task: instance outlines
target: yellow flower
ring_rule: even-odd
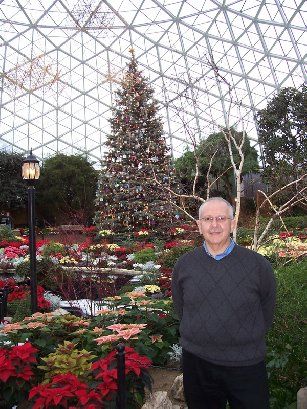
[[[101,236],[111,235],[115,234],[110,230],[100,230],[98,234]]]
[[[144,287],[146,291],[146,292],[153,293],[160,292],[160,287],[156,285],[145,285]]]
[[[114,243],[112,244],[106,244],[106,246],[109,250],[113,251],[118,248],[120,247],[120,246]]]
[[[144,235],[148,235],[150,233],[146,230],[140,230],[137,234],[140,236]]]

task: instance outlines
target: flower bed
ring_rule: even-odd
[[[29,398],[36,408],[48,408],[54,405],[65,408],[69,406],[95,408],[104,403],[114,401],[116,389],[116,369],[114,348],[120,341],[126,344],[126,369],[129,407],[134,408],[144,400],[144,388],[149,379],[144,370],[152,363],[164,366],[169,359],[170,347],[178,341],[178,326],[172,308],[170,300],[155,300],[151,296],[160,289],[153,286],[145,286],[143,291],[126,293],[105,299],[97,316],[90,319],[79,318],[71,315],[58,315],[54,313],[37,313],[19,322],[5,325],[0,332],[0,363],[2,363],[0,371],[0,387],[4,392],[5,402],[12,405]],[[26,364],[12,359],[17,352],[22,357],[21,344],[30,356]],[[55,388],[60,394],[55,394]],[[22,376],[26,377],[21,383]]]
[[[30,318],[25,317],[29,312],[29,290],[28,285],[29,267],[27,238],[0,242],[0,264],[4,269],[13,268],[20,278],[0,280],[0,288],[9,288],[8,304],[9,312],[14,321],[1,329],[0,340],[0,388],[3,396],[1,404],[16,404],[29,398],[33,407],[83,407],[88,408],[103,407],[108,408],[115,404],[116,385],[114,351],[118,342],[125,342],[130,359],[128,376],[129,404],[131,408],[139,407],[144,398],[144,386],[148,381],[147,368],[149,360],[155,365],[165,366],[180,360],[180,348],[178,344],[178,323],[173,311],[171,299],[171,271],[178,257],[195,246],[196,242],[189,237],[187,228],[184,233],[178,228],[173,230],[171,238],[168,242],[150,242],[150,234],[139,234],[134,243],[116,243],[115,236],[111,231],[101,232],[99,242],[91,236],[79,243],[69,244],[51,240],[37,241],[37,267],[39,307],[44,311],[54,310],[61,300],[66,300],[77,309],[80,297],[91,304],[89,308],[80,312],[81,317],[69,315],[58,315],[57,311],[36,314]],[[272,237],[258,250],[273,262],[284,263],[301,258],[306,252],[306,236],[301,232],[299,237],[287,232]],[[279,346],[273,350],[269,350],[270,365],[278,366]],[[129,270],[130,276],[116,276],[116,269]],[[99,269],[109,269],[108,273],[99,274]],[[133,276],[135,271],[140,271],[141,275]],[[17,357],[26,357],[23,363]],[[279,372],[274,378],[274,383],[278,377]]]

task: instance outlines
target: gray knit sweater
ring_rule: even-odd
[[[180,328],[181,344],[184,349],[208,361],[219,365],[232,366],[245,366],[255,364],[263,360],[265,356],[265,335],[272,323],[275,300],[276,285],[272,268],[269,262],[259,254],[243,247],[236,245],[229,255],[218,261],[208,255],[202,246],[195,249],[181,256],[175,266],[172,279],[172,295],[175,309],[180,319]]]

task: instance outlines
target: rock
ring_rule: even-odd
[[[304,387],[299,390],[297,394],[297,409],[306,409],[307,407],[307,387]]]
[[[170,390],[170,394],[173,399],[181,402],[185,402],[183,387],[183,374],[181,374],[176,377]]]
[[[142,409],[173,409],[173,406],[168,396],[166,391],[158,391],[154,393],[153,393],[146,402],[143,406]]]

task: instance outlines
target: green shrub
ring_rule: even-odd
[[[237,232],[237,243],[240,245],[251,245],[253,240],[254,230],[254,229],[247,228],[243,227],[238,227]]]
[[[157,256],[154,249],[150,248],[146,248],[134,253],[134,261],[135,263],[144,264],[147,262],[152,261],[156,261],[157,257]]]
[[[64,245],[60,243],[52,241],[44,245],[42,252],[42,256],[45,257],[49,257],[57,253],[61,253],[62,255],[66,255],[67,252]]]
[[[30,295],[24,299],[17,299],[8,303],[8,316],[12,317],[12,322],[17,322],[22,321],[25,317],[30,316],[31,316],[31,306]]]
[[[17,238],[13,230],[9,227],[5,225],[0,225],[0,241],[16,241]]]
[[[288,230],[292,231],[301,230],[307,229],[307,220],[306,216],[293,216],[289,217],[283,217],[283,221],[286,226]],[[280,231],[284,231],[285,229],[280,219],[275,219],[272,226],[270,231],[274,230],[272,231],[279,233]],[[267,223],[269,219],[267,218],[261,218],[260,221],[262,228]]]
[[[304,285],[306,279],[307,263],[307,259],[300,262],[294,262],[290,265],[282,267],[276,271],[277,285],[277,303],[273,327],[269,333],[268,338],[268,345],[267,364],[269,373],[270,389],[272,398],[271,409],[283,409],[295,401],[297,392],[303,384],[304,372],[303,374],[304,350],[304,314],[306,307],[306,293]]]
[[[165,268],[173,268],[178,258],[185,253],[193,249],[195,247],[191,246],[178,246],[170,248],[164,251],[159,259],[159,264],[160,264]]]

